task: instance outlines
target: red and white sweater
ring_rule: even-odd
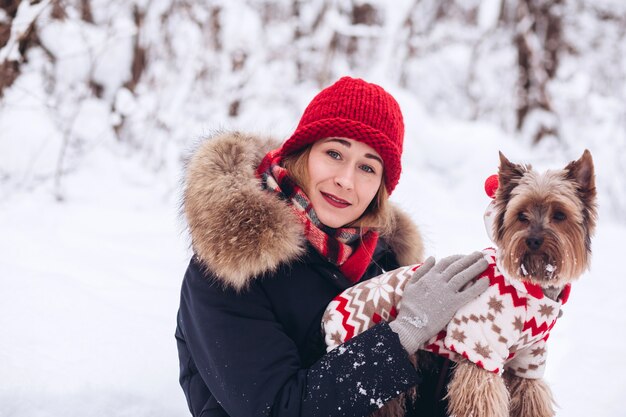
[[[496,250],[487,248],[483,252],[490,265],[480,278],[489,278],[490,287],[480,296],[460,309],[444,330],[427,342],[423,349],[456,360],[462,357],[491,372],[501,373],[505,368],[524,378],[539,378],[543,375],[547,353],[546,344],[550,331],[555,324],[561,307],[567,300],[570,287],[566,287],[556,301],[544,296],[541,287],[505,276],[497,266]],[[390,321],[396,317],[405,284],[420,264],[396,269],[347,289],[333,300],[327,307],[322,323],[328,352],[334,348],[383,320]]]

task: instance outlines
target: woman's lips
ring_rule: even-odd
[[[327,202],[331,205],[338,208],[343,208],[347,207],[351,205],[352,204],[331,194],[321,192],[322,195]]]

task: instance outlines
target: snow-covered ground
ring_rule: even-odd
[[[177,381],[178,365],[174,336],[179,287],[190,253],[183,223],[179,217],[180,192],[176,178],[159,179],[144,168],[138,159],[118,156],[114,146],[90,153],[75,174],[69,174],[64,181],[65,202],[54,200],[51,185],[45,184],[31,191],[13,193],[0,204],[0,417],[188,416],[185,400]],[[428,253],[437,257],[480,249],[489,245],[481,219],[488,200],[482,188],[485,178],[497,170],[498,150],[502,150],[512,161],[557,168],[581,154],[583,149],[571,149],[572,155],[546,154],[546,147],[531,149],[518,143],[491,125],[430,118],[412,98],[394,90],[403,108],[407,122],[403,178],[392,199],[410,213],[425,233]],[[574,287],[569,303],[551,338],[547,375],[560,407],[558,417],[624,417],[622,398],[626,390],[626,366],[623,358],[626,322],[620,294],[625,292],[622,241],[626,235],[626,225],[603,215],[601,194],[599,227],[593,243],[593,268]]]
[[[179,285],[188,257],[187,246],[177,215],[177,193],[158,186],[146,186],[148,180],[132,161],[120,160],[103,153],[87,161],[91,166],[81,175],[68,179],[68,202],[57,203],[45,189],[17,196],[0,205],[0,326],[3,334],[0,340],[0,416],[184,416],[186,409],[184,398],[177,384],[177,356],[174,338]]]

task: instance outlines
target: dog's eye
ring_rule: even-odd
[[[553,215],[553,219],[558,222],[562,222],[562,221],[566,220],[567,216],[563,212],[559,211],[556,211]]]
[[[524,213],[520,212],[517,217],[519,222],[527,223],[528,221],[528,219]]]

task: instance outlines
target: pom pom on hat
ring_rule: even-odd
[[[485,191],[490,198],[495,198],[495,194],[499,184],[498,179],[498,175],[493,175],[489,176],[486,180],[484,185]]]

